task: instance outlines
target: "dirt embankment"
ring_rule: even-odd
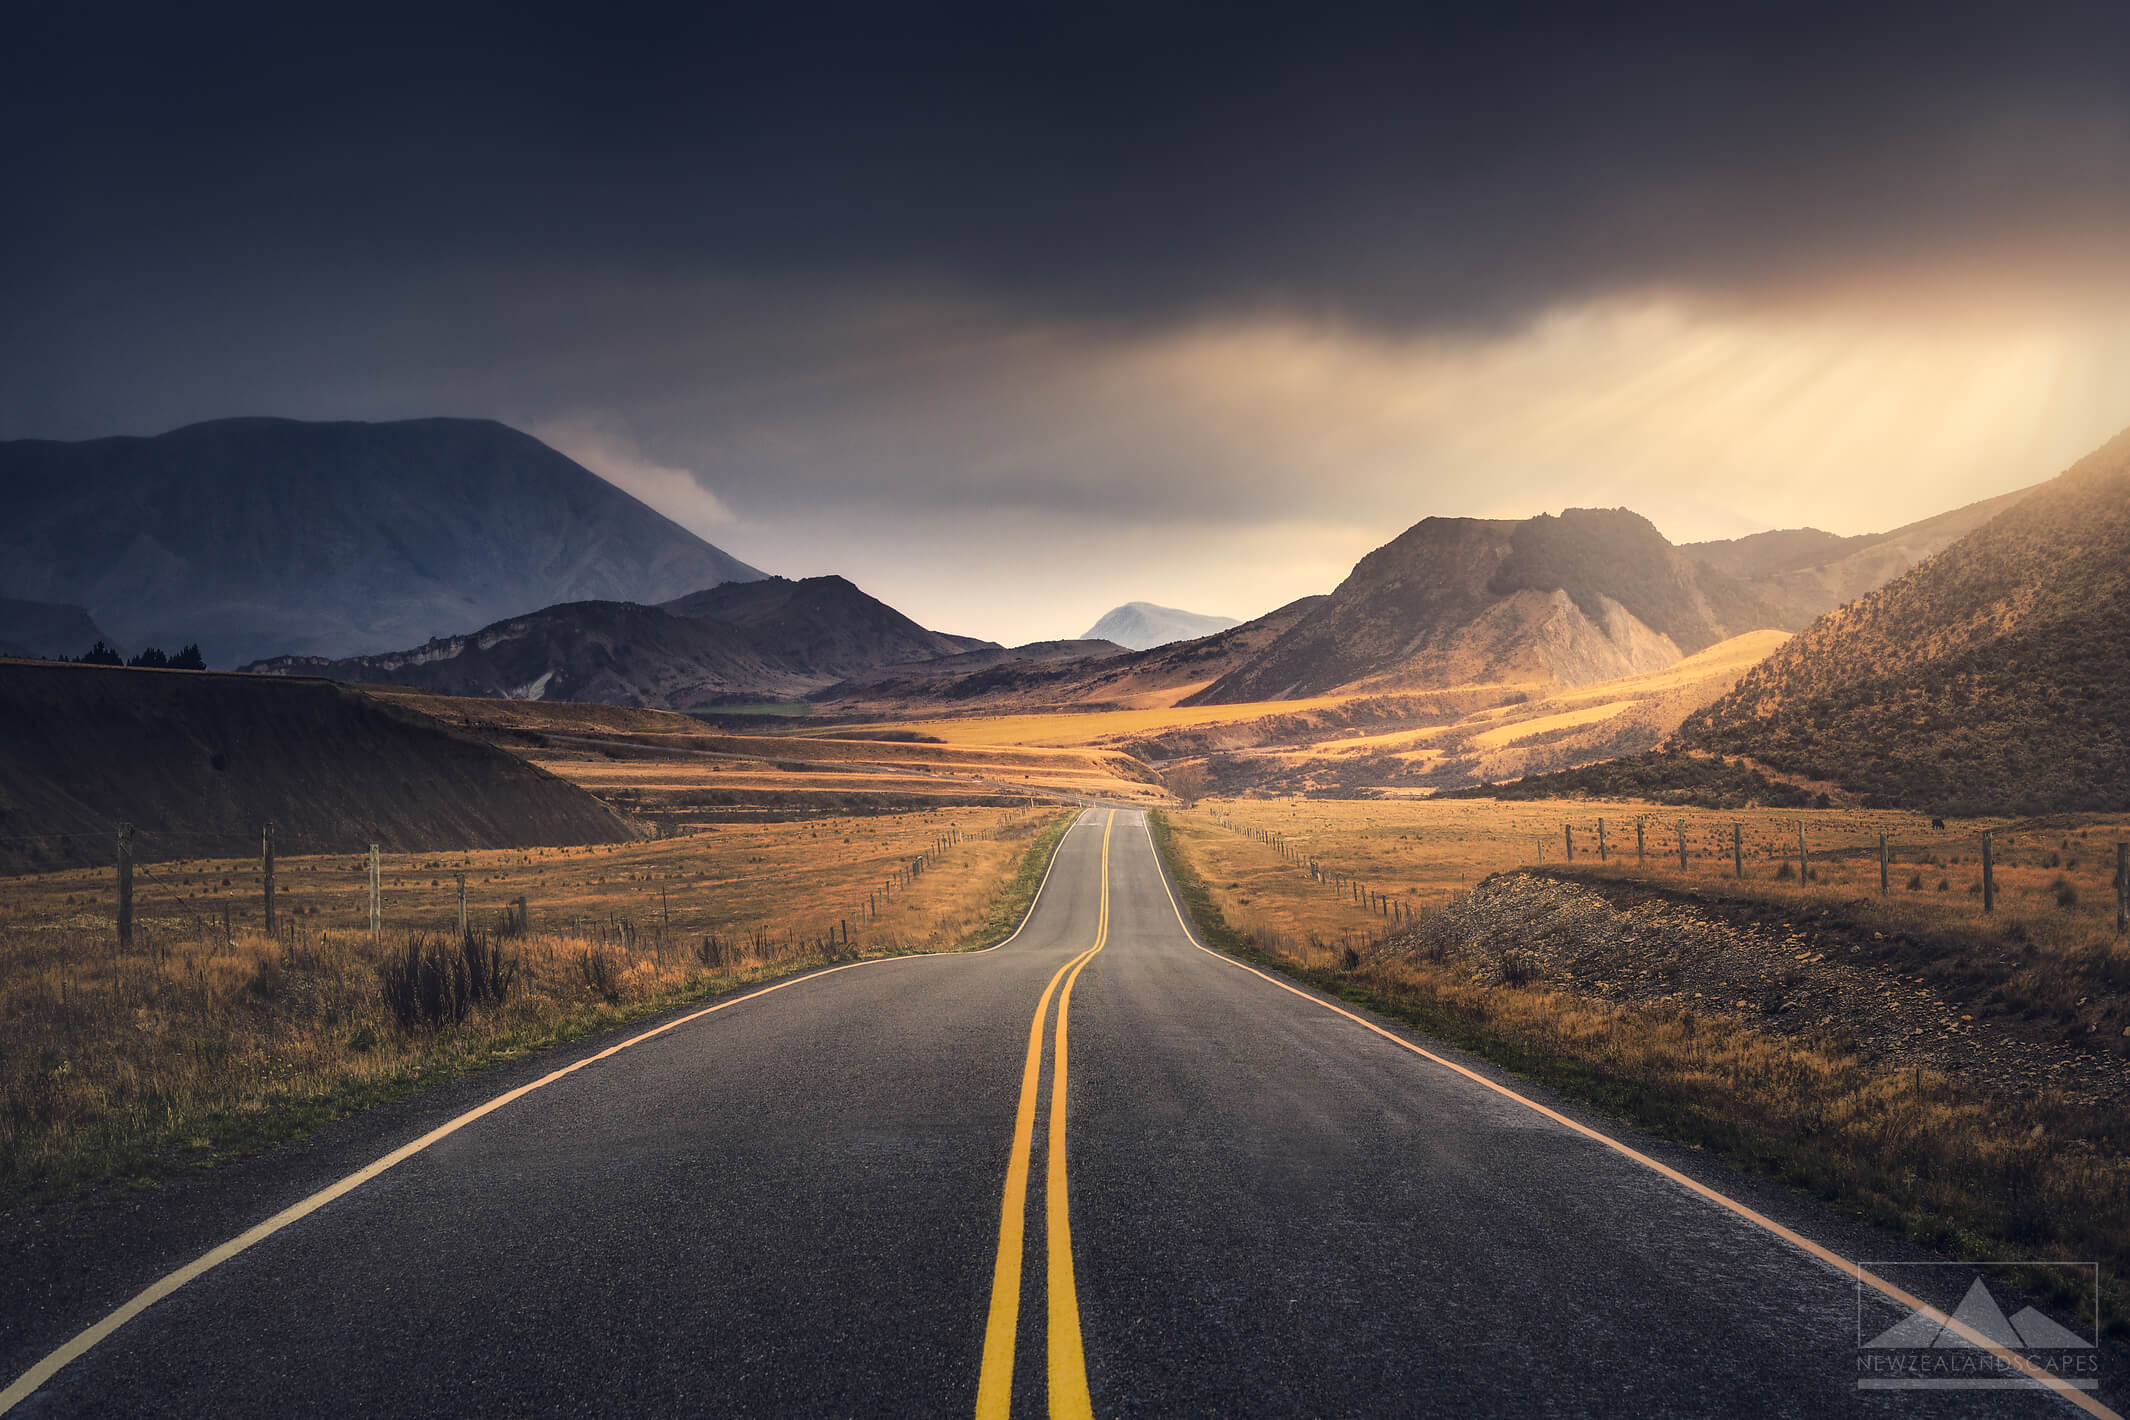
[[[1869,928],[1823,908],[1786,909],[1651,886],[1527,870],[1489,876],[1405,948],[1460,957],[1494,979],[1538,984],[1606,1000],[1656,1007],[1673,1006],[1733,1014],[1751,1029],[1836,1042],[1871,1060],[1957,1075],[2000,1094],[2030,1098],[2040,1090],[2117,1110],[2130,1100],[2130,997],[2101,978],[2082,984],[2069,964],[2044,962],[2009,945],[1995,951],[1961,950]]]
[[[357,851],[373,841],[392,852],[622,842],[647,832],[583,790],[466,733],[327,682],[257,676],[12,662],[0,664],[0,873],[111,863],[118,823],[136,826],[135,856],[142,861],[255,852],[262,823],[273,820],[280,852]]]

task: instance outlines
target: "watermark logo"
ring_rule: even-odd
[[[1992,1390],[2064,1387],[2085,1391],[2098,1389],[2098,1330],[2098,1317],[2099,1275],[2097,1263],[1866,1263],[1863,1270],[1923,1301],[1921,1309],[1899,1305],[1859,1278],[1857,1285],[1857,1383],[1860,1390]],[[2028,1295],[2047,1299],[2040,1305],[2020,1300]]]

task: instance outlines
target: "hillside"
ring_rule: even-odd
[[[537,440],[495,422],[447,418],[373,424],[234,419],[196,425],[152,438],[0,442],[0,596],[77,604],[128,646],[200,644],[212,665],[233,665],[278,652],[338,657],[405,646],[557,602],[595,599],[658,602],[698,588],[761,575]]]
[[[990,644],[928,631],[837,576],[794,581],[772,578],[713,588],[659,606],[607,601],[566,603],[502,620],[471,634],[438,638],[412,650],[341,659],[277,657],[246,668],[261,673],[317,676],[338,681],[405,686],[453,695],[587,702],[670,709],[702,709],[751,700],[795,700],[846,675],[916,656],[954,654]]]
[[[1173,642],[1191,640],[1214,634],[1241,624],[1236,618],[1196,613],[1146,602],[1132,602],[1112,609],[1099,619],[1082,637],[1086,640],[1107,640],[1131,650],[1145,650]]]
[[[1734,540],[1683,545],[1680,550],[1698,562],[1739,579],[1776,610],[1785,629],[1799,630],[1814,619],[1883,585],[1975,530],[2025,497],[2032,489],[2022,489],[1924,519],[1887,532],[1843,538],[1811,528],[1763,533]]]
[[[1785,773],[1837,782],[1877,804],[1898,804],[1951,812],[2036,812],[2130,806],[2130,615],[2130,432],[2125,433],[1936,556],[1891,583],[1818,621],[1743,678],[1734,691],[1687,720],[1675,740],[1682,747],[1748,756]]]
[[[109,642],[109,638],[81,606],[0,598],[0,656],[51,658],[81,656],[99,641]]]
[[[1776,613],[1739,580],[1684,557],[1645,519],[1627,510],[1574,510],[1520,521],[1430,517],[1363,559],[1325,602],[1263,650],[1195,697],[1199,704],[1299,698],[1344,689],[1374,692],[1504,682],[1573,686],[1663,668],[1734,635],[1776,624]]]
[[[759,644],[774,650],[784,664],[804,677],[833,680],[884,665],[931,661],[970,652],[1000,649],[992,642],[928,630],[900,612],[865,593],[843,577],[831,575],[797,580],[776,577],[710,587],[665,603],[663,609],[683,617],[712,620],[747,631]]]
[[[260,825],[271,818],[283,852],[358,852],[373,840],[393,851],[418,851],[626,841],[642,831],[585,792],[471,736],[335,685],[214,673],[134,670],[27,662],[0,662],[0,872],[111,863],[118,822],[135,824],[140,861],[256,852]]]

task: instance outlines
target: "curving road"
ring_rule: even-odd
[[[298,1159],[226,1238],[287,1203],[307,1208],[9,1391],[16,1415],[577,1414],[711,1415],[2064,1414],[2106,1409],[2121,1357],[2097,1351],[2098,1392],[1859,1390],[1859,1289],[1846,1259],[1930,1259],[1695,1155],[1627,1134],[1471,1063],[1205,951],[1184,931],[1138,812],[1089,810],[1065,839],[1031,917],[1014,940],[987,953],[870,963],[823,972],[685,1018],[622,1048],[574,1053],[564,1070],[473,1119],[382,1115],[358,1138]],[[134,1275],[68,1291],[48,1276],[13,1301],[12,1378],[174,1265],[142,1248]],[[453,1130],[323,1202],[359,1143],[364,1162],[456,1122]],[[1969,1274],[1944,1268],[1934,1303],[1955,1304]]]

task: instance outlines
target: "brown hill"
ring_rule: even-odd
[[[2130,804],[2130,601],[2130,432],[2125,433],[1901,578],[1822,618],[1743,678],[1732,693],[1685,721],[1675,740],[1681,746],[1750,756],[1786,773],[1838,782],[1880,804],[1901,804],[1952,812],[2120,809]]]
[[[1645,519],[1627,509],[1569,511],[1522,521],[1428,518],[1364,559],[1326,601],[1256,655],[1196,696],[1194,703],[1227,703],[1307,697],[1343,689],[1372,692],[1500,682],[1577,685],[1658,669],[1741,632],[1775,625],[1775,613],[1737,579],[1686,558]]]
[[[0,662],[0,865],[14,872],[111,862],[118,822],[135,824],[140,860],[256,852],[261,823],[274,820],[278,846],[289,853],[358,851],[373,841],[395,852],[625,841],[643,832],[592,796],[472,736],[327,682],[211,673],[138,670],[31,662]]]
[[[928,661],[970,652],[1000,649],[992,642],[928,630],[894,608],[870,596],[841,576],[830,575],[796,580],[774,577],[754,581],[725,583],[664,603],[662,608],[679,616],[715,621],[744,630],[785,665],[805,677],[832,680],[884,665]]]
[[[550,607],[495,623],[469,635],[440,638],[409,651],[332,660],[284,656],[246,667],[260,673],[309,675],[347,682],[407,686],[453,695],[577,701],[673,709],[703,709],[745,701],[794,700],[853,673],[890,662],[958,653],[991,644],[929,631],[837,576],[794,581],[776,577],[718,586],[656,607],[624,602],[576,602]]]
[[[1778,612],[1783,629],[1799,630],[1812,620],[1883,585],[1975,530],[2025,497],[2032,489],[2022,489],[1933,516],[1888,532],[1844,538],[1812,528],[1761,533],[1734,540],[1683,545],[1680,550],[1693,559],[1743,581]]]

